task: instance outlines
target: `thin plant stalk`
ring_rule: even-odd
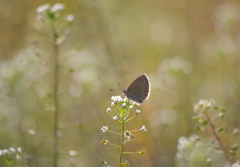
[[[58,157],[59,159],[58,150],[58,135],[57,137],[58,129],[58,125],[59,107],[59,98],[58,94],[59,86],[59,47],[56,43],[57,38],[58,40],[58,35],[57,35],[54,23],[52,23],[51,26],[51,28],[53,36],[53,53],[54,59],[53,63],[54,71],[53,75],[54,75],[53,93],[54,103],[54,124],[53,149],[53,167],[57,167],[58,165]]]
[[[122,125],[121,130],[122,130],[121,139],[120,156],[120,165],[122,162],[123,152],[124,138],[124,129],[125,129],[124,125],[125,121],[125,117],[124,110],[122,110],[121,117],[122,124],[121,122]]]
[[[205,113],[209,123],[212,131],[221,148],[225,157],[226,158],[228,162],[232,164],[231,159],[228,155],[226,150],[223,145],[219,137],[216,132],[214,125],[213,125],[209,116],[207,112],[207,110],[205,110]]]

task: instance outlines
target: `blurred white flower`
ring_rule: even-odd
[[[113,119],[114,121],[118,121],[118,117],[116,116],[114,116]]]
[[[144,125],[140,128],[140,131],[146,132],[147,131]]]
[[[206,110],[208,108],[212,107],[213,103],[214,105],[214,100],[210,99],[211,100],[201,100],[196,104],[194,106],[194,111],[197,112],[202,112]]]
[[[108,131],[108,126],[106,125],[107,126],[103,126],[101,129],[104,133]]]
[[[109,108],[105,110],[107,111],[105,112],[110,113],[111,111],[111,109]]]
[[[65,19],[66,21],[71,22],[74,20],[74,15],[70,14],[66,16]]]
[[[78,155],[77,151],[73,150],[70,150],[69,153],[70,156],[77,156]]]
[[[140,114],[141,110],[137,109],[136,109],[135,113],[136,115]]]
[[[32,129],[30,129],[26,131],[28,132],[28,133],[32,135],[36,135],[36,131]]]
[[[65,5],[64,4],[56,3],[56,5],[55,3],[51,9],[52,12],[62,11],[65,7]]]
[[[127,104],[125,103],[123,103],[122,106],[123,109],[125,109]]]
[[[45,12],[45,11],[50,9],[50,5],[49,4],[45,4],[43,5],[38,7],[36,10],[37,13],[41,13]]]
[[[9,150],[10,152],[15,153],[17,151],[12,147],[10,147]]]

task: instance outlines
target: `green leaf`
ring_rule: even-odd
[[[195,128],[196,131],[201,131],[202,130],[200,126],[196,125]]]
[[[229,151],[230,155],[236,156],[236,153],[231,151]]]
[[[208,120],[206,120],[202,122],[202,125],[204,125],[208,124]]]
[[[221,132],[226,128],[222,127],[217,129],[218,132]]]
[[[220,113],[221,112],[225,113],[227,111],[224,109],[220,109]]]
[[[198,114],[198,116],[193,116],[192,118],[196,123],[200,123],[202,118],[202,116],[201,118]]]

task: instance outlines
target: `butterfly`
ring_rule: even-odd
[[[138,77],[131,83],[127,89],[128,90],[123,90],[124,95],[129,99],[134,101],[138,103],[143,103],[149,97],[150,93],[150,84],[148,76],[145,74],[143,74]],[[112,88],[111,90],[113,90]]]

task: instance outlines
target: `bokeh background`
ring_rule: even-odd
[[[68,30],[72,32],[60,47],[61,62],[60,67],[60,96],[59,141],[60,153],[59,166],[87,166],[92,167],[101,166],[100,158],[107,160],[109,164],[116,165],[118,161],[118,149],[100,144],[101,139],[107,139],[118,144],[119,140],[116,136],[106,133],[102,133],[100,129],[104,125],[108,125],[110,129],[117,130],[116,125],[110,116],[106,112],[111,102],[110,97],[114,95],[122,95],[120,91],[110,92],[109,88],[119,88],[119,82],[125,89],[138,76],[143,73],[148,74],[151,84],[151,94],[149,99],[140,106],[141,114],[127,125],[127,129],[137,129],[144,125],[148,128],[146,133],[135,133],[136,138],[126,145],[126,151],[136,151],[144,149],[148,152],[144,155],[129,155],[125,156],[132,166],[149,167],[172,167],[176,165],[175,158],[178,150],[177,146],[179,137],[184,136],[189,136],[194,133],[193,106],[201,99],[215,99],[216,103],[227,110],[226,123],[230,130],[234,127],[239,127],[240,111],[240,54],[240,0],[180,0],[176,1],[154,0],[111,1],[107,0],[47,0],[0,0],[0,100],[0,148],[21,147],[29,161],[29,166],[40,167],[52,166],[53,118],[53,106],[52,95],[53,75],[52,70],[53,62],[51,43],[47,34],[48,29],[36,20],[36,8],[46,3],[52,4],[61,3],[65,4],[64,14],[73,14],[75,18],[74,22]]]

